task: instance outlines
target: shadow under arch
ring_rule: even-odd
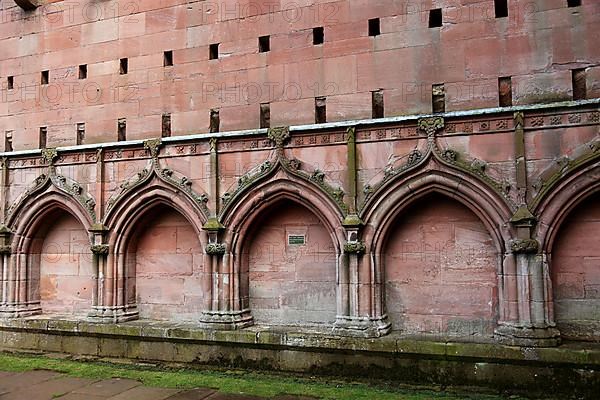
[[[241,289],[246,283],[240,282],[241,276],[242,260],[246,239],[251,232],[254,224],[267,213],[269,209],[283,202],[288,201],[303,207],[316,216],[327,232],[335,250],[336,262],[336,272],[339,276],[340,257],[345,239],[345,232],[342,226],[342,215],[337,207],[326,195],[303,180],[279,172],[268,181],[262,182],[254,186],[243,195],[223,218],[222,222],[226,227],[224,240],[230,247],[225,257],[223,266],[231,281],[229,285],[230,292],[223,294],[223,301],[229,301],[233,310],[244,312],[248,312],[248,293],[241,293]],[[339,305],[340,288],[338,283],[336,294]]]

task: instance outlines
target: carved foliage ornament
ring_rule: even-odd
[[[366,251],[366,247],[364,243],[359,241],[352,241],[350,242],[346,242],[344,245],[344,251],[345,253],[354,254],[362,254]]]
[[[226,245],[223,243],[208,243],[205,249],[206,254],[211,255],[222,255],[225,253],[226,249]]]
[[[105,255],[109,253],[109,245],[107,244],[98,244],[96,245],[92,245],[91,248],[92,253],[99,255]]]
[[[517,253],[534,254],[538,252],[539,246],[539,242],[534,239],[521,239],[517,240],[513,240],[510,244],[512,253]]]
[[[58,152],[56,148],[45,148],[41,150],[42,159],[44,163],[49,165],[53,165],[54,163],[58,158]]]
[[[287,127],[279,127],[275,128],[270,128],[268,131],[268,138],[274,143],[277,148],[282,148],[290,137],[289,128]]]

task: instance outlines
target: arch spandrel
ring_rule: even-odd
[[[290,139],[289,128],[269,128],[268,137],[275,146],[275,156],[265,161],[238,179],[238,184],[233,191],[225,193],[221,199],[222,207],[218,214],[222,222],[226,225],[234,211],[252,193],[266,181],[272,180],[276,176],[282,175],[287,177],[292,185],[300,186],[308,189],[312,192],[318,192],[320,197],[333,206],[341,216],[342,220],[348,213],[348,205],[344,202],[345,192],[341,187],[334,187],[328,183],[326,173],[318,169],[311,171],[304,170],[302,161],[295,158],[288,158],[285,152],[285,144]]]
[[[129,180],[121,184],[117,192],[112,195],[107,202],[107,207],[103,222],[108,227],[114,226],[117,220],[123,219],[123,215],[136,212],[135,205],[140,203],[140,197],[149,200],[148,193],[153,193],[164,199],[167,205],[172,204],[190,219],[198,219],[202,224],[208,220],[210,213],[207,205],[208,201],[208,195],[197,193],[193,188],[193,181],[170,168],[162,168],[157,157],[163,142],[159,139],[145,141],[144,146],[152,157],[150,163],[143,169],[139,171]]]

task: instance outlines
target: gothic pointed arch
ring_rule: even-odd
[[[75,200],[70,196],[59,190],[55,186],[50,186],[44,191],[22,202],[19,207],[14,209],[7,219],[7,226],[14,234],[12,249],[13,253],[18,254],[27,254],[33,233],[37,230],[40,224],[49,224],[52,222],[46,217],[53,212],[59,210],[64,212],[75,218],[83,227],[86,231],[90,230],[95,222],[90,214]]]
[[[222,221],[226,227],[223,240],[228,246],[224,259],[224,269],[229,276],[228,286],[235,288],[231,307],[247,316],[256,311],[256,319],[277,324],[290,317],[294,323],[333,323],[339,312],[340,297],[343,290],[335,278],[340,272],[340,260],[345,238],[341,216],[337,207],[327,196],[302,180],[279,171],[267,181],[262,182],[246,192],[244,196]],[[280,270],[261,271],[260,255],[279,260],[276,265],[286,265]],[[287,233],[298,234],[298,229],[302,231],[302,247],[295,249],[288,242]],[[294,312],[293,302],[305,302],[312,311],[303,317]],[[271,313],[261,306],[264,301],[277,303]],[[273,274],[273,282],[264,279]],[[262,277],[251,280],[251,274]],[[281,232],[282,224],[288,228]],[[274,245],[272,254],[268,247]],[[289,305],[289,313],[284,312]],[[289,271],[294,271],[290,278]],[[273,285],[274,291],[268,288]]]
[[[507,225],[518,206],[508,194],[510,187],[507,183],[497,182],[485,173],[486,163],[480,160],[466,161],[453,149],[441,149],[436,142],[435,133],[444,126],[443,119],[438,117],[419,121],[419,127],[428,134],[427,149],[416,149],[408,157],[405,163],[399,167],[386,169],[383,179],[375,185],[365,187],[365,199],[359,209],[359,216],[366,225],[364,241],[375,252],[380,251],[381,242],[391,221],[408,205],[431,192],[436,192],[457,200],[466,206],[478,216],[493,236],[498,251],[503,254],[505,246],[513,237],[511,230]]]
[[[62,175],[50,172],[46,174],[42,174],[37,177],[29,188],[25,190],[7,210],[6,225],[14,228],[21,223],[26,223],[25,215],[45,203],[45,198],[61,199],[57,203],[64,203],[69,205],[67,208],[80,215],[78,218],[84,223],[85,221],[90,226],[96,222],[96,216],[95,209],[96,203],[92,196],[83,189],[83,185],[69,178]]]
[[[536,185],[538,192],[532,202],[532,210],[538,217],[538,223],[536,229],[536,236],[541,244],[542,248],[546,253],[550,255],[558,231],[566,217],[582,202],[590,196],[600,190],[600,139],[596,139],[578,149],[573,157],[561,159],[543,173]]]
[[[289,175],[280,170],[268,180],[259,182],[244,192],[242,196],[229,208],[225,209],[227,213],[223,215],[221,220],[227,228],[225,241],[231,243],[232,250],[237,250],[239,243],[237,238],[242,238],[254,219],[271,206],[283,200],[289,200],[306,208],[318,217],[327,228],[327,229],[339,252],[346,238],[342,227],[343,215],[336,204],[320,190],[305,181],[293,175]]]

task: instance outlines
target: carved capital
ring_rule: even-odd
[[[277,148],[282,148],[290,137],[289,128],[287,127],[279,127],[275,128],[270,128],[268,131],[268,138],[274,143]]]
[[[12,252],[12,247],[9,245],[0,245],[0,254],[5,255],[11,254]]]
[[[539,242],[534,239],[519,239],[511,241],[510,245],[512,253],[530,254],[534,254],[538,252],[539,246]]]
[[[49,165],[53,165],[56,160],[58,157],[58,152],[56,148],[45,148],[41,150],[41,153],[43,162]]]
[[[226,249],[226,245],[223,243],[210,243],[206,246],[205,250],[208,255],[222,255],[225,253]]]
[[[366,247],[364,243],[359,241],[355,241],[351,242],[348,242],[344,244],[344,251],[345,253],[354,254],[361,254],[365,252],[366,251]]]
[[[436,134],[440,130],[444,128],[445,124],[443,117],[430,117],[428,118],[423,118],[418,121],[418,125],[419,129],[427,133],[428,136],[432,136]]]
[[[96,245],[92,245],[91,248],[92,253],[98,255],[105,255],[109,253],[109,245],[105,244],[98,244]]]

